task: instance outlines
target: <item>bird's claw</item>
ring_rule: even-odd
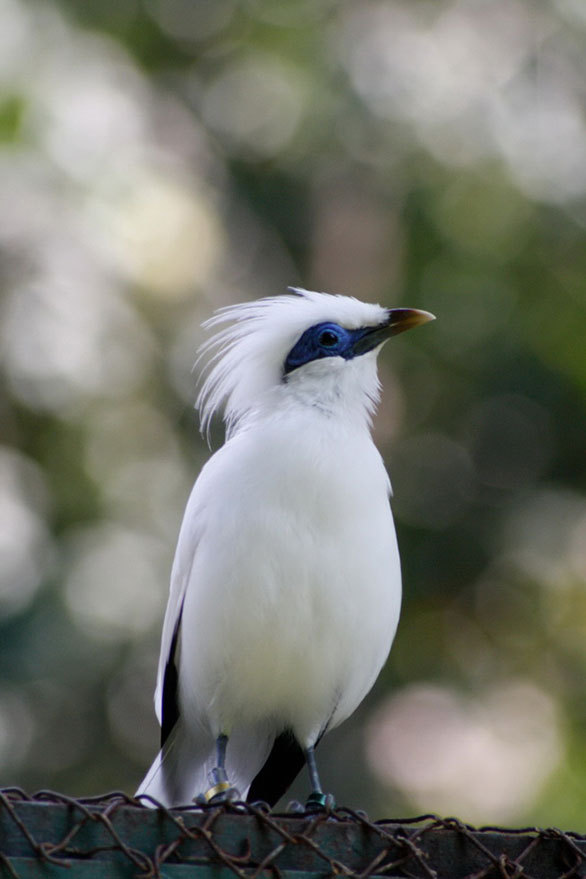
[[[199,805],[224,805],[233,803],[241,800],[241,796],[239,790],[226,782],[212,787],[205,792],[197,796],[195,802]]]
[[[322,812],[320,811],[331,812],[335,807],[335,800],[333,795],[324,793],[320,791],[312,791],[307,800],[305,807],[305,811],[310,812]]]
[[[288,803],[286,811],[291,814],[297,814],[304,813],[306,810],[304,806],[297,800],[293,800]]]
[[[237,788],[231,785],[223,768],[216,767],[209,772],[210,788],[196,798],[196,802],[200,805],[222,805],[232,803],[241,799],[241,795]]]

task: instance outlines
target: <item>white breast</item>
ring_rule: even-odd
[[[274,727],[292,726],[300,740],[308,742],[326,725],[337,725],[353,711],[371,687],[389,651],[398,621],[401,593],[399,558],[389,500],[388,477],[367,431],[306,409],[253,425],[229,441],[206,465],[194,489],[180,538],[178,559],[194,528],[201,530],[193,560],[186,550],[184,564],[192,563],[183,614],[181,656],[182,708],[192,721],[209,723],[214,733],[265,719]]]

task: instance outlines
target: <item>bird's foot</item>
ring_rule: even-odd
[[[242,799],[239,790],[231,785],[228,785],[227,787],[213,793],[210,791],[214,791],[214,787],[205,793],[208,798],[207,802],[212,805],[220,805],[231,804],[239,801]]]
[[[301,814],[306,811],[305,807],[297,800],[293,800],[288,803],[286,811],[290,814]]]
[[[211,787],[205,792],[200,794],[195,798],[195,802],[199,805],[221,805],[230,804],[241,800],[240,792],[228,782],[222,782]]]
[[[331,812],[336,806],[333,795],[324,793],[320,791],[312,791],[308,798],[305,807],[305,811],[310,812]]]
[[[208,774],[208,778],[211,786],[208,790],[201,794],[196,798],[196,802],[200,805],[222,805],[235,802],[241,799],[240,792],[229,781],[224,767],[214,767]]]

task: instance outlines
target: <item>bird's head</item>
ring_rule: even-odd
[[[203,432],[207,432],[213,415],[223,408],[228,435],[248,416],[274,411],[275,407],[299,403],[316,407],[325,412],[341,411],[364,419],[370,415],[378,399],[379,388],[376,367],[376,356],[382,344],[392,336],[433,319],[429,312],[406,308],[385,308],[349,297],[291,288],[291,294],[224,307],[203,325],[207,329],[221,328],[201,348],[198,360],[207,359],[197,403]]]

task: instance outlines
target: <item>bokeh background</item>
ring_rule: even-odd
[[[437,810],[474,822],[539,823],[586,831],[586,115],[586,5],[580,0],[60,0],[0,0],[0,784],[53,789],[76,795],[134,789],[157,749],[151,698],[170,566],[184,502],[208,450],[198,435],[193,367],[203,321],[217,306],[286,290],[288,283],[432,310],[437,323],[392,341],[380,358],[385,397],[375,427],[395,488],[394,507],[404,563],[405,607],[391,660],[361,711],[320,748],[325,780],[341,802],[387,818]]]

